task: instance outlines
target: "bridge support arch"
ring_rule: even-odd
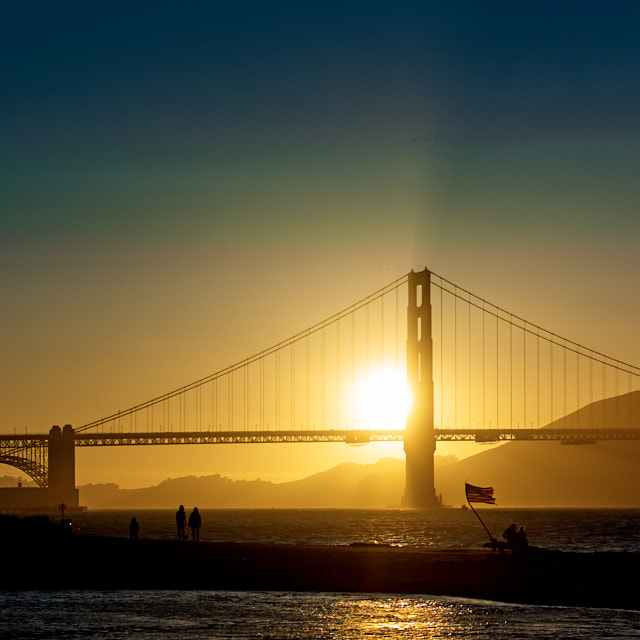
[[[412,403],[406,422],[406,434],[404,444],[406,463],[406,481],[403,505],[409,508],[418,509],[430,508],[439,506],[434,486],[434,456],[436,445],[434,422],[433,348],[431,324],[430,272],[426,269],[420,272],[410,272],[408,279],[407,339],[407,380],[412,396]]]

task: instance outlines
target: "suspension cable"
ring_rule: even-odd
[[[236,363],[184,386],[156,397],[152,399],[134,406],[124,411],[93,421],[75,429],[76,434],[113,420],[117,417],[127,415],[177,396],[209,382],[217,378],[223,377],[228,375],[292,345],[314,334],[365,307],[369,307],[372,302],[400,287],[407,282],[408,275],[404,275],[373,293],[307,329],[296,334],[262,351]]]
[[[552,332],[530,322],[519,316],[512,314],[504,309],[474,294],[439,275],[431,272],[431,275],[439,279],[439,283],[432,281],[433,286],[442,287],[450,294],[458,297],[473,306],[491,315],[497,316],[501,320],[505,322],[514,322],[515,326],[535,336],[538,331],[542,331],[548,336],[540,336],[545,340],[550,341],[568,350],[588,358],[592,358],[601,363],[604,359],[613,360],[614,364],[609,363],[608,366],[629,373],[634,376],[640,377],[640,367],[611,357]],[[486,309],[483,305],[488,305],[495,308],[495,312]],[[462,292],[469,297],[465,298],[457,292]],[[585,351],[591,352],[586,356]]]

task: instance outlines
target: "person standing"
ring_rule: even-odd
[[[130,539],[134,540],[138,540],[139,524],[134,516],[133,518],[132,516],[130,523]]]
[[[199,541],[199,531],[201,524],[201,517],[197,507],[195,507],[189,516],[188,522],[188,526],[191,528],[193,541]]]
[[[187,520],[186,513],[183,505],[180,505],[178,510],[176,513],[176,521],[178,537],[179,540],[184,540],[186,536],[185,535],[185,528]]]

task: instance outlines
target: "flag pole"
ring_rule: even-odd
[[[473,507],[467,496],[466,495],[467,501],[469,506],[480,522],[487,533],[492,543],[495,539],[491,533],[488,529],[480,516],[477,512]]]

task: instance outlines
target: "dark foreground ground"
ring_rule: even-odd
[[[567,553],[536,550],[517,556],[478,550],[429,550],[418,548],[283,545],[279,544],[201,543],[155,540],[136,540],[66,535],[57,527],[44,526],[42,531],[16,529],[0,535],[3,557],[0,585],[1,590],[62,589],[179,589],[280,590],[425,594],[457,596],[515,602],[640,609],[640,591],[635,582],[640,573],[640,553]]]

